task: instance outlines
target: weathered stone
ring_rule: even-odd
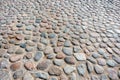
[[[80,51],[81,50],[80,46],[74,46],[73,49],[74,52],[76,53]]]
[[[64,67],[64,72],[67,74],[69,74],[76,70],[76,68],[72,66],[67,65],[67,66]]]
[[[55,54],[53,53],[49,54],[47,56],[48,59],[53,59],[55,56]]]
[[[115,67],[117,63],[113,60],[107,60],[107,65],[111,67]]]
[[[96,65],[95,64],[94,68],[97,74],[100,74],[104,72],[104,68],[102,66]]]
[[[47,46],[44,51],[44,54],[49,55],[47,54],[53,53],[53,48],[51,46]]]
[[[105,66],[106,64],[106,60],[101,58],[97,59],[98,64],[102,66]]]
[[[47,80],[49,78],[49,74],[46,72],[35,72],[37,73],[32,73],[32,75],[36,78],[44,79]]]
[[[20,69],[21,65],[21,62],[15,62],[17,63],[13,63],[10,67],[11,70],[15,71],[19,69]]]
[[[20,60],[22,56],[18,55],[12,55],[9,60],[12,62],[15,62]]]
[[[86,65],[84,64],[80,64],[80,66],[79,64],[77,68],[79,75],[80,75],[84,76],[86,72]]]
[[[61,69],[59,67],[55,66],[51,66],[49,69],[48,73],[51,75],[60,76],[61,74]]]
[[[118,75],[116,70],[112,68],[108,68],[107,71],[108,71],[108,75],[111,80],[118,80],[118,78],[119,80]]]
[[[97,58],[101,57],[100,56],[100,54],[96,53],[94,53],[93,52],[92,57]]]
[[[50,60],[42,60],[39,64],[38,62],[37,69],[41,70],[45,70],[46,69],[50,66],[51,62]]]
[[[61,50],[63,50],[63,53],[69,56],[73,54],[73,49],[71,48],[65,47]]]
[[[65,60],[59,59],[55,59],[54,62],[55,65],[59,66],[63,65],[64,61]]]
[[[64,59],[66,63],[71,64],[75,64],[75,58],[71,56],[66,56],[68,57],[64,57],[66,58]]]
[[[16,71],[13,75],[13,78],[16,79],[21,78],[22,77],[24,72],[22,71],[24,70],[20,70]]]
[[[37,51],[34,57],[35,62],[36,61],[39,61],[43,56],[43,52],[41,51]]]
[[[62,59],[66,56],[62,53],[58,53],[56,56],[57,59]]]
[[[94,64],[96,63],[96,59],[93,58],[93,57],[89,57],[86,59]]]
[[[65,48],[66,47],[70,47],[71,46],[71,42],[68,40],[67,39],[64,43]]]
[[[86,59],[86,55],[83,53],[74,53],[75,58],[79,61],[85,61]]]
[[[33,62],[29,61],[24,64],[24,65],[27,70],[31,70],[30,71],[35,69],[35,66]]]
[[[93,65],[93,64],[88,61],[87,61],[86,65],[89,73],[90,73],[94,70]]]
[[[23,49],[19,48],[20,49],[17,49],[15,53],[18,54],[22,54],[24,52]]]
[[[55,53],[60,53],[62,51],[62,47],[55,47],[54,50]]]

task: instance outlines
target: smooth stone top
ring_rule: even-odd
[[[64,47],[62,50],[64,54],[65,54],[69,56],[73,54],[73,49],[72,48]]]

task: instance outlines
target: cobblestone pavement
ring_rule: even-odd
[[[0,80],[120,80],[120,0],[0,0]]]

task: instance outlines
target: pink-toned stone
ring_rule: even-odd
[[[33,62],[29,61],[30,62],[26,62],[24,65],[27,70],[31,70],[35,69],[35,66]]]
[[[62,53],[58,53],[56,56],[57,59],[62,59],[66,56]]]
[[[19,69],[20,69],[21,65],[21,62],[15,62],[17,63],[13,63],[10,67],[11,70],[15,71]]]
[[[15,62],[20,60],[21,58],[21,56],[19,55],[12,55],[9,60],[12,62]]]

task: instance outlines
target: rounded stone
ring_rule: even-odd
[[[10,67],[11,70],[15,71],[19,69],[20,69],[21,65],[21,62],[15,62],[17,63],[13,63]]]
[[[71,46],[71,42],[68,40],[67,39],[64,43],[65,48],[66,47],[70,47]]]
[[[71,74],[74,70],[75,72],[76,68],[72,66],[66,65],[68,66],[63,67],[65,68],[63,69],[66,74]]]
[[[49,69],[48,73],[51,75],[58,76],[62,75],[61,74],[61,69],[59,67],[55,66],[51,66]]]
[[[66,63],[71,64],[75,64],[75,58],[71,56],[66,56],[68,57],[64,57],[66,58],[64,59]]]
[[[44,54],[48,55],[47,54],[53,53],[53,48],[51,46],[47,46],[44,51]]]
[[[97,60],[99,65],[104,66],[106,65],[106,60],[101,58],[100,58],[98,59]]]
[[[97,74],[102,74],[104,72],[104,68],[102,66],[96,65],[95,64],[94,68]]]
[[[35,69],[35,66],[33,62],[29,61],[30,62],[26,62],[24,65],[27,70],[31,70],[30,71]]]
[[[21,56],[19,55],[12,55],[9,60],[12,62],[15,62],[20,60],[21,58]]]
[[[57,59],[62,59],[66,56],[62,53],[58,53],[56,56]]]
[[[74,53],[75,58],[79,61],[85,61],[86,59],[86,55],[83,53]]]
[[[73,49],[71,48],[65,47],[61,50],[63,50],[63,53],[69,56],[73,54]]]
[[[55,54],[53,53],[49,54],[47,56],[48,59],[53,59],[55,56]]]
[[[117,63],[113,60],[107,60],[107,65],[111,67],[115,67]]]
[[[38,51],[38,53],[37,51],[34,57],[34,60],[37,61],[39,61],[43,56],[43,52],[42,51]]]
[[[63,65],[64,61],[65,60],[59,59],[54,59],[54,64],[58,66],[59,66]]]
[[[15,53],[18,54],[22,54],[24,52],[23,49],[19,48],[20,49],[17,49]]]
[[[97,53],[93,53],[92,56],[95,58],[99,58],[100,56],[101,55]]]
[[[48,68],[50,66],[51,62],[50,60],[42,60],[39,64],[38,62],[37,69],[40,70],[44,70]]]
[[[23,76],[23,72],[24,74],[23,70],[19,70],[17,71],[13,74],[13,78],[16,79],[24,77]]]

